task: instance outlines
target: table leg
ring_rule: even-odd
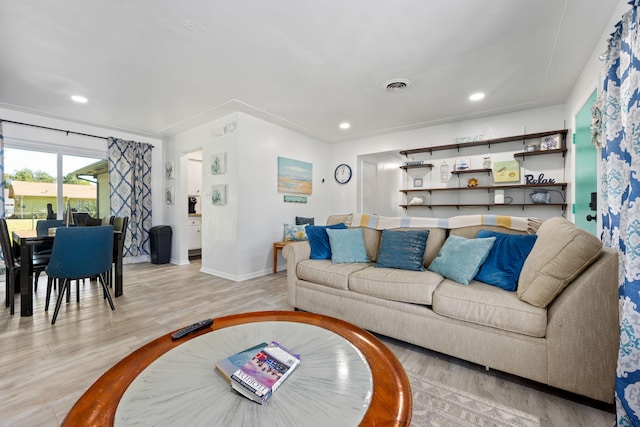
[[[20,313],[21,317],[32,316],[33,314],[33,284],[32,286],[33,278],[33,245],[23,244],[20,247],[20,254],[21,262],[20,279],[21,309]]]
[[[115,275],[114,296],[119,298],[123,293],[123,254],[122,245],[119,244],[118,246],[115,264]]]
[[[278,257],[277,253],[278,249],[278,245],[274,243],[273,248],[273,273],[275,274],[277,271],[277,261]]]

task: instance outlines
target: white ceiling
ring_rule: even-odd
[[[135,0],[62,0],[0,0],[0,107],[19,110],[162,138],[240,110],[330,143],[504,112],[564,103],[585,64],[596,48],[617,4],[606,0],[269,0]],[[408,91],[388,94],[384,83],[398,77],[413,81]],[[481,102],[471,103],[467,97],[478,90],[488,94]],[[75,93],[90,98],[86,105],[75,104],[68,98]],[[341,120],[353,123],[349,131],[337,129]]]

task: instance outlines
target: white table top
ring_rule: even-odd
[[[269,321],[243,324],[214,331],[192,339],[171,350],[153,362],[132,382],[122,397],[115,414],[115,426],[216,426],[354,426],[359,424],[370,405],[373,389],[371,370],[361,352],[345,339],[326,329],[305,323]],[[236,393],[215,369],[216,362],[256,344],[274,340],[301,355],[301,364],[263,406]]]

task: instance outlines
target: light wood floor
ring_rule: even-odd
[[[115,299],[116,311],[112,312],[103,298],[96,283],[87,281],[81,288],[81,302],[76,304],[74,289],[71,303],[63,307],[54,326],[49,325],[53,309],[44,313],[46,276],[41,279],[34,301],[34,316],[21,318],[18,313],[11,317],[7,308],[0,316],[0,426],[58,426],[80,395],[104,372],[119,360],[140,346],[161,335],[201,319],[248,311],[292,309],[286,301],[286,273],[282,272],[239,283],[200,273],[198,261],[186,266],[144,264],[124,265],[124,295]],[[600,407],[592,402],[585,404],[553,390],[498,372],[487,372],[475,365],[384,337],[380,337],[394,352],[407,369],[466,391],[539,416],[544,426],[612,426],[615,418],[609,407]]]

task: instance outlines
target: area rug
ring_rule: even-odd
[[[541,426],[539,418],[523,412],[437,382],[412,372],[406,371],[411,383],[413,398],[413,407],[412,426],[435,426],[450,427],[491,426],[500,427],[504,426],[535,427]]]

